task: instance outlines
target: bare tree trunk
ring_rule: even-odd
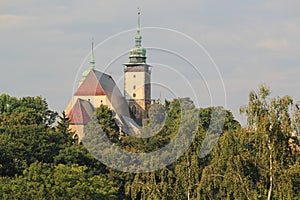
[[[187,157],[187,161],[188,169],[188,193],[187,194],[188,200],[190,200],[190,182],[191,174],[190,163],[188,159],[188,155]]]
[[[273,172],[272,174],[273,167],[272,158],[273,160],[272,155],[272,148],[270,142],[271,144],[270,139],[270,137],[268,141],[269,155],[269,171],[270,169],[269,176],[270,176],[269,179],[270,184],[268,194],[268,198],[266,199],[271,200],[272,189],[273,183]]]

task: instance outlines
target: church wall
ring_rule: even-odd
[[[145,78],[145,100],[148,101],[146,102],[150,104],[151,102],[151,75],[150,73],[146,73]]]
[[[111,109],[114,110],[111,104],[106,95],[102,95],[104,96],[73,96],[70,102],[69,101],[67,108],[66,106],[65,112],[66,114],[70,112],[73,106],[79,98],[88,101],[90,101],[92,105],[96,108],[98,108],[101,104],[106,105]]]
[[[74,96],[73,98],[74,104],[78,98],[88,101],[90,101],[92,105],[96,108],[98,108],[101,104],[106,105],[111,109],[113,109],[111,104],[108,99],[106,95],[101,95],[103,96]]]
[[[72,132],[76,132],[75,133],[73,137],[75,137],[76,134],[78,137],[78,143],[80,143],[85,135],[84,132],[84,125],[77,125],[71,124],[69,127]]]
[[[88,101],[90,101],[92,105],[96,108],[98,108],[101,104],[106,105],[111,109],[114,110],[106,95],[102,95],[104,96],[73,96],[71,100],[65,110],[66,115],[68,115],[72,109],[78,98]],[[84,136],[84,126],[86,125],[80,124],[70,124],[69,128],[78,136],[78,142],[82,142],[81,141]]]
[[[68,115],[72,109],[77,100],[78,99],[82,99],[88,101],[90,101],[92,105],[93,105],[95,109],[99,107],[100,107],[101,104],[106,105],[112,110],[114,110],[114,109],[111,104],[106,95],[102,95],[104,96],[73,96],[71,100],[68,104],[65,110],[65,114]]]
[[[73,103],[73,96],[72,98],[69,102],[65,110],[64,110],[66,115],[68,115],[70,112],[72,108],[75,103],[74,101]]]

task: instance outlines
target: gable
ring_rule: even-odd
[[[86,124],[92,120],[92,117],[95,110],[91,103],[88,101],[80,99],[77,99],[76,103],[75,103],[67,117],[70,119],[70,123],[73,124]]]
[[[130,113],[129,109],[128,104],[124,97],[120,91],[112,77],[109,75],[96,70],[90,70],[90,71],[86,78],[79,87],[74,96],[98,96],[105,95],[110,103],[112,107],[112,108],[118,115],[131,116]]]
[[[99,80],[97,78],[94,72],[94,70],[91,70],[85,79],[79,87],[75,93],[74,96],[97,96],[106,95],[106,94],[103,88],[100,84]]]

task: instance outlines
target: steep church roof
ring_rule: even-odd
[[[109,75],[93,69],[91,69],[86,78],[83,81],[74,95],[75,96],[97,96],[106,95],[111,104],[115,111],[118,115],[128,116],[129,118],[130,114],[128,104],[124,97],[120,91],[112,77]]]
[[[100,82],[100,81],[96,75],[94,69],[91,69],[82,83],[79,87],[77,91],[75,92],[74,96],[97,96],[106,95],[105,91]],[[108,76],[108,75],[101,73],[104,76]]]
[[[67,117],[70,119],[70,123],[73,124],[86,124],[91,121],[91,117],[92,117],[95,110],[92,104],[88,101],[78,98],[68,115]]]

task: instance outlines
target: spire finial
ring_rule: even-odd
[[[138,29],[137,30],[139,34],[140,31],[140,18],[141,12],[139,6],[138,8]]]
[[[94,53],[94,39],[92,39],[92,46],[91,51],[90,64],[90,68],[93,69],[95,68],[95,64]]]
[[[141,30],[140,25],[140,14],[141,16],[140,8],[138,8],[138,22],[137,33],[135,37],[136,47],[141,47],[141,43],[142,37],[140,33],[140,28]]]

